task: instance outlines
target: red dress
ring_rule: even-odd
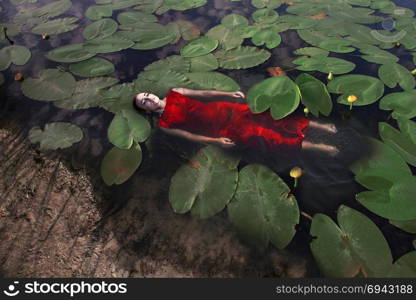
[[[291,115],[281,120],[274,120],[268,111],[257,114],[252,113],[247,104],[234,103],[225,101],[203,102],[190,98],[174,91],[170,90],[166,97],[166,105],[158,124],[161,127],[179,129],[185,130],[192,133],[212,137],[226,137],[231,139],[236,145],[256,148],[265,144],[272,150],[291,152],[299,150],[305,135],[303,131],[309,124],[309,119],[303,116],[295,116]]]

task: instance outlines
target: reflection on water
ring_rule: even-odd
[[[79,125],[84,130],[84,139],[71,149],[73,157],[98,169],[103,154],[110,148],[107,138],[107,129],[113,115],[102,109],[96,108],[84,110],[64,110],[56,108],[50,103],[31,100],[23,96],[18,83],[12,80],[12,75],[17,72],[22,72],[28,77],[45,68],[57,67],[59,64],[45,58],[45,51],[64,45],[83,42],[82,31],[84,27],[92,22],[83,16],[86,8],[95,2],[91,0],[73,0],[73,6],[64,16],[75,16],[79,18],[79,28],[67,33],[51,36],[49,40],[43,40],[37,35],[26,32],[12,38],[16,44],[28,46],[33,56],[25,66],[12,65],[5,73],[7,82],[1,89],[0,117],[20,119],[28,131],[32,126],[43,126],[46,122],[61,121],[68,121]],[[362,189],[353,179],[352,175],[348,170],[346,163],[365,151],[365,145],[357,142],[355,132],[377,137],[377,123],[386,119],[387,113],[378,110],[377,103],[354,110],[352,118],[344,120],[340,117],[348,111],[348,107],[337,106],[328,121],[332,121],[339,125],[340,133],[332,140],[327,136],[321,136],[317,133],[311,133],[312,140],[335,144],[343,151],[351,151],[351,157],[346,157],[344,162],[313,153],[308,153],[291,161],[283,160],[278,157],[268,156],[263,153],[247,153],[246,162],[262,162],[273,168],[286,182],[290,180],[286,174],[295,163],[307,170],[296,191],[296,196],[303,210],[309,213],[324,212],[333,216],[339,204],[343,203],[353,207],[358,205],[354,201],[354,195]],[[159,21],[164,24],[180,19],[191,20],[203,33],[219,22],[223,16],[233,13],[249,16],[254,9],[247,1],[237,2],[222,0],[213,0],[204,7],[182,12],[171,11],[159,17]],[[279,47],[272,50],[272,58],[265,64],[248,70],[223,72],[237,81],[245,93],[254,84],[267,77],[266,68],[270,66],[280,66],[284,69],[294,68],[291,62],[296,56],[293,51],[308,45],[299,38],[294,30],[281,33],[283,42]],[[184,43],[182,39],[179,43],[159,49],[148,51],[127,50],[112,54],[98,54],[114,63],[116,70],[111,76],[119,78],[121,82],[129,82],[135,79],[145,66],[169,55],[177,54]],[[172,137],[164,138],[158,132],[158,141],[152,146],[157,148],[153,154],[158,153],[157,147],[169,147],[175,150],[179,158],[182,152],[188,155],[200,146],[186,143],[180,147],[172,147]],[[351,54],[346,54],[348,59],[358,64],[355,73],[377,76],[378,65],[366,63]],[[0,2],[3,9],[0,16],[3,22],[11,22],[13,16],[20,10],[33,5],[27,4],[16,7],[5,1]],[[400,64],[410,69],[414,68],[412,58],[401,48],[394,48],[390,51],[401,58]],[[414,8],[414,0],[396,0],[397,5]],[[158,164],[154,174],[173,175],[164,173],[163,164]],[[325,82],[325,74],[314,71],[313,75]],[[288,73],[291,78],[297,77],[301,72],[295,70]],[[152,153],[146,151],[144,161]],[[334,54],[335,57],[345,57],[344,54]],[[114,19],[123,9],[113,15]],[[39,1],[44,4],[52,1]],[[396,91],[391,88],[388,92]]]

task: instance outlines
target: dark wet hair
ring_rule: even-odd
[[[147,116],[152,117],[160,117],[160,113],[155,112],[151,112],[139,107],[136,102],[136,98],[134,96],[133,101],[133,108],[138,112]]]

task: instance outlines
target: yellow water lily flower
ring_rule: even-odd
[[[306,106],[304,109],[305,110],[303,110],[306,116],[308,115],[310,111],[309,110]]]
[[[332,71],[331,71],[328,76],[327,78],[329,81],[333,80],[334,75]]]

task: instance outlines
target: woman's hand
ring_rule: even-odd
[[[224,148],[230,148],[234,146],[235,146],[235,144],[231,139],[223,137],[221,137],[216,139],[216,144]]]
[[[230,92],[230,96],[234,98],[240,99],[244,99],[245,97],[244,93],[240,91],[235,91],[237,92]]]

